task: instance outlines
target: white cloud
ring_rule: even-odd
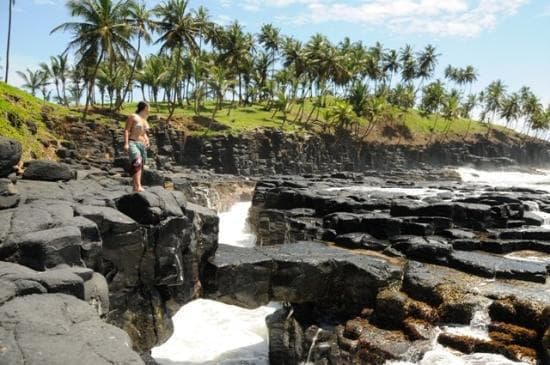
[[[214,22],[219,24],[222,25],[226,25],[231,23],[232,22],[232,18],[230,16],[221,14],[223,15],[221,15],[217,16],[214,20]]]
[[[302,5],[303,11],[292,16],[286,15],[275,17],[279,20],[301,25],[308,23],[345,22],[369,26],[377,26],[384,27],[396,33],[413,33],[434,34],[440,36],[451,36],[474,37],[485,31],[493,29],[497,24],[505,18],[513,15],[530,0],[374,0],[341,0],[337,1],[321,0],[243,0],[240,5],[245,9],[252,11],[257,11],[264,7],[287,7],[291,5]]]
[[[225,8],[230,7],[232,4],[231,0],[219,0],[221,6]]]
[[[59,5],[58,1],[54,0],[33,0],[33,3],[37,5]]]

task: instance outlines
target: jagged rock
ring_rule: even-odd
[[[405,360],[407,354],[411,347],[411,343],[401,331],[394,331],[382,330],[366,322],[362,324],[362,331],[358,341],[358,355],[361,360],[370,364],[383,364],[390,360]]]
[[[14,170],[14,166],[18,164],[21,158],[22,152],[22,147],[20,142],[13,140],[0,136],[0,178],[6,177],[11,174]]]
[[[126,215],[110,207],[78,205],[74,209],[75,215],[84,217],[95,223],[100,230],[101,234],[104,234],[108,232],[114,234],[119,234],[134,231],[138,228],[138,224]]]
[[[496,300],[489,306],[489,313],[492,319],[496,321],[514,324],[520,326],[537,330],[539,333],[543,333],[550,324],[550,310],[545,308],[544,304],[519,298],[515,296],[511,296]],[[548,307],[548,303],[546,303],[546,307]]]
[[[296,364],[303,360],[307,355],[307,349],[305,349],[304,333],[302,327],[294,317],[290,315],[290,308],[282,308],[266,318],[266,322],[269,330],[269,358],[270,364],[276,365],[291,364]]]
[[[219,247],[213,260],[210,261],[211,265],[207,266],[205,287],[206,291],[216,298],[216,299],[225,303],[241,305],[250,308],[255,308],[268,303],[271,299],[271,281],[275,264],[272,258],[268,256],[259,250],[234,247],[221,244]]]
[[[210,262],[206,275],[205,289],[210,297],[226,301],[230,304],[252,307],[268,303],[266,299],[296,303],[314,303],[331,308],[335,311],[353,312],[361,309],[368,303],[373,304],[379,290],[396,282],[400,278],[401,268],[397,265],[374,257],[354,255],[348,251],[329,247],[319,243],[303,242],[296,244],[248,249],[238,248],[221,245],[216,255]],[[251,303],[249,297],[265,299],[262,303],[255,299]],[[231,278],[226,282],[225,277]]]
[[[169,192],[160,187],[154,187],[144,192],[126,195],[117,200],[116,204],[118,209],[141,224],[157,224],[166,217],[173,216],[184,216],[181,208],[173,195]]]
[[[532,281],[536,282],[545,283],[547,275],[547,269],[545,263],[532,262],[501,257],[486,253],[471,251],[453,251],[449,258],[449,263],[452,267],[481,276]]]
[[[495,341],[491,341],[465,336],[461,336],[444,333],[438,336],[438,342],[443,345],[447,346],[467,354],[471,354],[475,352],[500,354],[514,361],[527,361],[530,363],[535,363],[537,356],[536,350],[531,348],[514,345],[507,345],[501,342]]]
[[[323,227],[327,229],[334,229],[340,234],[356,232],[366,232],[378,239],[386,239],[390,237],[396,236],[401,234],[401,220],[380,214],[363,214],[365,215],[348,213],[334,213],[325,217]]]
[[[434,337],[436,332],[436,328],[431,324],[425,321],[412,318],[408,318],[403,321],[404,332],[407,336],[409,340],[414,341],[422,340],[425,341],[429,340]]]
[[[530,329],[507,323],[499,322],[494,322],[489,325],[489,334],[492,339],[510,345],[517,345],[535,348],[538,346],[538,335],[536,330]]]
[[[70,168],[70,167],[64,164],[52,161],[42,160],[37,160],[33,161],[30,161],[26,163],[25,171],[22,178],[30,180],[53,181],[67,181],[73,179],[75,175],[73,171]]]
[[[428,217],[430,216],[451,218],[453,221],[466,227],[480,228],[489,223],[492,218],[492,207],[488,205],[468,203],[460,203],[456,202],[450,203],[444,203],[428,204],[415,202],[411,204],[399,203],[392,206],[391,215],[395,217],[410,216],[419,216]]]
[[[0,262],[0,276],[3,283],[11,283],[15,288],[14,296],[21,296],[33,294],[52,293],[62,293],[74,296],[96,306],[98,313],[107,313],[109,309],[109,301],[107,284],[105,278],[89,269],[76,267],[68,267],[60,266],[57,268],[43,272],[33,270],[27,267],[16,264],[5,262]]]
[[[452,246],[445,241],[444,239],[436,237],[399,236],[392,238],[392,248],[404,253],[407,257],[419,261],[437,263],[445,263],[447,256],[452,252]]]
[[[533,240],[550,241],[550,230],[541,228],[525,228],[521,229],[515,229],[501,230],[496,232],[497,238],[511,240],[509,239],[520,240]]]
[[[407,310],[407,303],[408,299],[407,294],[393,290],[385,290],[378,293],[376,300],[376,306],[373,315],[373,321],[384,328],[391,329],[398,329],[402,327],[403,322],[408,315]]]
[[[346,248],[353,249],[366,249],[378,251],[381,251],[388,247],[388,244],[381,241],[366,233],[359,233],[355,232],[337,236],[332,240],[338,245]]]
[[[8,364],[95,364],[143,364],[140,358],[130,347],[130,338],[123,331],[100,320],[93,308],[84,302],[72,296],[61,294],[37,294],[15,298],[0,306],[0,338],[2,338],[2,350],[0,354],[0,362]]]
[[[68,226],[24,234],[10,236],[5,242],[0,245],[0,259],[7,261],[14,262],[42,271],[56,266],[61,264],[78,265],[82,264],[81,259],[80,251],[82,243],[80,230],[75,227]]]
[[[149,169],[144,169],[142,173],[142,184],[145,186],[164,186],[165,182],[166,179],[164,175],[158,171]]]

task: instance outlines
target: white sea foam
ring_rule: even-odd
[[[271,314],[280,306],[273,304],[253,310],[249,310],[212,301],[202,299],[191,302],[180,309],[173,319],[175,329],[172,337],[164,344],[152,350],[152,355],[158,363],[162,365],[235,364],[265,365],[269,364],[268,353],[268,331],[265,321],[266,316]],[[251,202],[238,202],[229,211],[220,214],[220,226],[219,239],[220,243],[241,247],[254,247],[255,238],[246,221]]]
[[[269,365],[268,354],[268,333],[264,318],[275,311],[278,305],[274,304],[254,310],[248,310],[207,300],[197,300],[183,307],[174,318],[175,332],[168,342],[161,346],[153,349],[153,356],[161,365],[237,364]],[[547,171],[540,171],[540,175],[515,172],[489,172],[463,168],[457,170],[465,183],[485,184],[496,187],[516,187],[550,191],[550,176]],[[440,345],[434,337],[431,350],[426,353],[416,365],[516,365],[520,363],[511,361],[500,355],[479,353],[466,355]],[[250,202],[241,202],[236,204],[227,212],[220,214],[220,243],[243,247],[254,247],[255,237],[246,223]],[[477,338],[488,338],[486,327],[489,319],[485,309],[477,312],[469,326],[444,326],[437,331],[470,336]],[[330,189],[409,195],[421,198],[434,197],[442,193],[448,193],[448,190],[421,188],[387,188],[364,186]],[[529,209],[547,220],[550,215],[540,211],[535,204],[531,204]],[[411,365],[411,362],[402,361],[386,363],[394,365]],[[514,253],[510,257],[519,258]]]

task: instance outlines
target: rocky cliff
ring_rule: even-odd
[[[550,143],[541,141],[511,139],[505,135],[496,133],[491,139],[482,139],[475,142],[439,142],[424,146],[389,145],[374,143],[359,143],[349,138],[338,138],[328,135],[305,135],[285,134],[272,128],[237,136],[218,136],[214,137],[190,136],[160,124],[154,131],[159,156],[158,160],[160,168],[170,159],[184,166],[212,170],[216,172],[248,176],[253,175],[320,173],[339,171],[353,171],[378,170],[387,171],[431,167],[458,166],[471,165],[482,168],[492,168],[519,164],[537,166],[547,166],[550,162]]]
[[[215,212],[189,202],[182,192],[169,191],[161,187],[152,187],[142,194],[130,193],[128,179],[115,172],[67,165],[50,161],[30,161],[27,165],[22,177],[0,175],[0,327],[3,332],[0,360],[15,364],[62,363],[75,363],[80,351],[85,364],[141,363],[141,359],[132,349],[143,355],[154,346],[166,341],[172,333],[172,316],[182,305],[202,295],[201,276],[208,259],[217,249],[218,218]],[[20,150],[7,143],[11,152],[7,164],[19,159]],[[66,341],[47,338],[54,333],[71,340]],[[73,338],[89,348],[82,351]],[[107,323],[124,330],[125,334]]]

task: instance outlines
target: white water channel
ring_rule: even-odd
[[[180,309],[173,319],[175,328],[173,336],[163,345],[153,349],[152,355],[160,365],[212,365],[216,364],[231,365],[269,365],[268,354],[268,331],[265,322],[265,318],[277,309],[276,305],[266,306],[253,310],[249,310],[208,300],[201,299],[193,301]],[[250,230],[246,221],[251,202],[238,202],[229,211],[220,214],[220,226],[219,239],[220,243],[241,247],[253,247],[255,243],[255,236]]]
[[[266,317],[277,309],[276,305],[264,307],[254,310],[248,310],[207,300],[196,300],[182,308],[173,319],[175,327],[174,334],[167,343],[153,349],[152,355],[160,365],[201,365],[205,364],[242,365],[268,365],[268,332],[265,321]],[[544,170],[537,174],[531,174],[515,172],[487,172],[464,168],[457,170],[465,183],[484,184],[495,187],[518,187],[550,191],[550,174]],[[238,202],[227,212],[220,214],[220,243],[243,247],[254,247],[256,238],[247,225],[248,211],[251,205],[249,202]],[[511,365],[520,363],[511,361],[500,355],[478,353],[469,355],[465,355],[438,344],[435,336],[431,348],[417,365]],[[437,333],[446,332],[480,338],[488,338],[487,326],[490,320],[486,308],[479,308],[469,326],[442,326]],[[438,189],[363,187],[343,188],[346,189],[400,194],[404,193],[421,198],[433,197],[448,191]],[[402,362],[387,362],[393,365],[410,365],[414,363]],[[535,212],[539,209],[536,204],[529,208]],[[546,218],[545,214],[539,211],[540,215]]]

